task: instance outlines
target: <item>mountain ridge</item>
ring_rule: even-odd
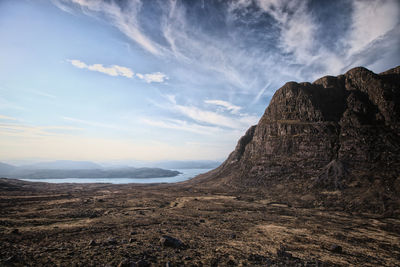
[[[332,207],[353,211],[362,210],[371,212],[399,214],[400,171],[400,66],[378,74],[362,67],[354,68],[342,75],[321,77],[312,83],[303,83],[289,82],[276,91],[258,124],[249,128],[244,136],[240,138],[235,149],[218,168],[192,180],[189,184],[209,188],[227,187],[240,191],[259,190],[276,199],[298,205]]]

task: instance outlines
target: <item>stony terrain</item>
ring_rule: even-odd
[[[118,185],[58,185],[22,182],[15,180],[0,180],[0,266],[350,266],[398,266],[400,259],[400,219],[365,213],[350,213],[341,211],[293,206],[277,202],[266,195],[213,190],[182,190],[175,186],[159,185],[150,186]]]
[[[170,185],[49,184],[32,183],[0,178],[0,266],[7,266],[399,266],[400,260],[400,84],[400,66],[384,73],[376,74],[364,68],[357,68],[337,77],[324,77],[312,83],[288,83],[276,92],[258,125],[251,127],[239,141],[237,147],[220,167],[186,182]]]

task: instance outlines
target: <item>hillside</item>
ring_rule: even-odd
[[[190,185],[209,188],[230,188],[241,192],[258,190],[280,202],[301,206],[321,206],[352,211],[364,211],[399,215],[400,166],[400,66],[377,75],[362,67],[352,69],[343,75],[323,77],[312,83],[305,83],[288,82],[276,92],[258,124],[249,128],[245,135],[240,139],[235,149],[220,167],[190,181]]]

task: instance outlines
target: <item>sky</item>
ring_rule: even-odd
[[[333,1],[311,0],[243,0],[220,1],[204,0],[145,0],[118,1],[110,0],[0,0],[0,160],[58,159],[103,161],[110,160],[224,160],[234,148],[239,137],[251,126],[258,122],[275,91],[288,81],[311,82],[322,76],[341,74],[353,67],[364,66],[378,73],[400,64],[400,0],[343,0]]]

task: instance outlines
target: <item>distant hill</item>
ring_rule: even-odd
[[[0,177],[10,178],[41,179],[75,178],[143,178],[166,177],[173,177],[179,175],[181,172],[159,168],[142,168],[124,167],[108,169],[103,168],[102,166],[88,161],[71,161],[61,160],[57,161],[40,163],[18,167],[0,162]]]
[[[5,174],[11,173],[17,169],[17,167],[12,165],[0,162],[0,174],[7,175]]]
[[[177,171],[168,170],[157,168],[124,168],[120,169],[111,169],[107,170],[101,169],[83,169],[79,170],[53,169],[29,170],[25,169],[18,172],[12,174],[9,178],[17,178],[40,179],[50,179],[73,178],[143,178],[166,177],[172,177],[176,176],[181,173]]]
[[[239,140],[235,149],[219,168],[186,182],[193,185],[216,188],[229,188],[243,192],[247,190],[261,190],[266,196],[277,201],[298,206],[321,206],[343,210],[374,212],[400,215],[400,66],[377,75],[367,69],[360,67],[352,69],[343,75],[323,77],[312,83],[305,82],[301,83],[289,82],[276,91],[258,124],[249,128],[245,135]]]
[[[88,161],[80,161],[60,160],[56,160],[58,161],[43,162],[27,165],[21,166],[21,168],[28,169],[38,169],[57,170],[74,170],[95,169],[102,169],[102,166],[98,164]]]
[[[192,161],[161,161],[150,164],[155,167],[171,169],[213,169],[217,167],[222,163],[218,161],[204,160],[197,160]]]

